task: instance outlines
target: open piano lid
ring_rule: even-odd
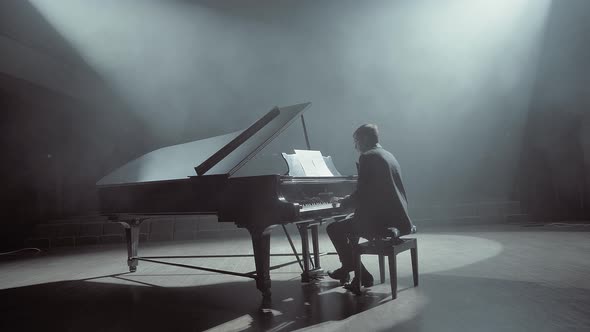
[[[165,147],[148,153],[136,159],[131,161],[102,178],[96,183],[100,186],[179,179],[195,175],[195,171],[200,175],[226,175],[231,176],[252,158],[278,135],[312,103],[308,102],[280,108],[276,107],[245,130],[182,144]]]

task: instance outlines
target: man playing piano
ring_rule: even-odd
[[[356,149],[360,152],[358,167],[358,177],[356,191],[343,199],[334,198],[333,203],[344,208],[355,208],[355,213],[343,220],[331,223],[327,228],[327,232],[339,256],[342,266],[335,270],[327,273],[331,278],[339,280],[343,283],[349,280],[349,272],[354,271],[353,245],[358,244],[359,237],[368,237],[382,233],[389,227],[396,227],[402,235],[410,234],[413,226],[408,214],[406,194],[402,181],[400,167],[395,157],[378,143],[378,127],[373,124],[366,124],[359,127],[353,134]],[[362,286],[369,287],[373,285],[373,277],[362,265]],[[356,280],[351,282],[354,286]]]

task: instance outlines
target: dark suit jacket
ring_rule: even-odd
[[[411,234],[412,223],[408,214],[406,193],[402,182],[400,165],[394,156],[377,144],[375,147],[361,154],[359,159],[357,187],[355,192],[341,202],[342,206],[355,208],[354,222],[359,233],[370,232],[375,232],[388,227],[396,227],[402,235]]]

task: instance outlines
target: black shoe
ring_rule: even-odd
[[[358,286],[359,282],[357,278],[355,276],[351,282],[344,285],[344,288],[351,291],[356,292],[357,289],[361,289]],[[362,282],[362,286],[365,287],[370,287],[374,285],[374,279],[371,274],[368,274],[363,276]]]
[[[361,286],[359,285],[359,281],[355,276],[351,282],[344,285],[344,288],[349,291],[358,296],[362,295]],[[370,274],[366,279],[364,278],[363,277],[362,286],[365,287],[369,287],[373,286],[373,281],[372,275],[369,279]]]
[[[340,268],[333,271],[328,271],[327,273],[330,278],[334,279],[339,280],[341,285],[342,285],[350,281],[350,275],[348,271],[343,269],[344,268]]]

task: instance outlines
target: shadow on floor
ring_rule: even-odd
[[[421,275],[420,287],[409,287],[412,278],[400,278],[398,298],[392,302],[388,283],[376,285],[362,296],[358,297],[346,292],[335,283],[324,281],[313,284],[301,284],[299,280],[273,281],[272,303],[264,304],[252,281],[236,282],[221,282],[217,284],[189,287],[163,287],[150,284],[149,279],[163,283],[170,278],[204,278],[196,274],[171,275],[161,274],[142,274],[142,282],[131,282],[133,275],[123,274],[92,280],[64,281],[0,290],[0,331],[201,331],[212,329],[219,331],[289,331],[302,328],[326,331],[389,331],[393,329],[399,331],[585,331],[590,327],[590,289],[575,287],[553,287],[544,283],[438,274]]]
[[[251,326],[248,330],[265,330],[278,327],[282,330],[291,330],[317,324],[325,321],[340,320],[378,305],[391,294],[368,293],[360,298],[344,291],[337,283],[329,282],[302,284],[297,280],[285,281],[273,281],[272,289],[273,295],[270,303],[263,300],[252,281],[230,282],[194,287],[162,287],[142,281],[134,281],[133,274],[122,274],[85,280],[55,282],[2,290],[0,292],[0,331],[31,331],[35,330],[66,331],[201,331],[220,326],[221,330]],[[168,277],[164,275],[157,275],[155,280]],[[199,275],[184,275],[199,279]]]

